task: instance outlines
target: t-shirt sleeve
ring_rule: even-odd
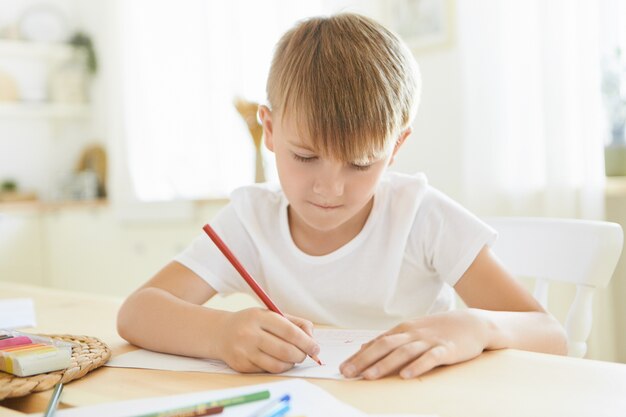
[[[203,279],[214,289],[219,293],[224,294],[239,292],[250,292],[249,288],[243,279],[204,231],[184,250],[173,259],[187,267]],[[232,203],[222,209],[210,223],[211,226],[226,244],[244,267],[252,276],[256,275],[258,267],[258,256],[249,235],[238,217]]]
[[[444,194],[430,186],[416,214],[409,241],[413,254],[423,262],[427,268],[437,273],[442,281],[454,286],[467,270],[484,246],[492,246],[495,242],[497,235],[496,231],[459,204]]]

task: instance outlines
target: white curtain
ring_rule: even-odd
[[[602,2],[589,0],[474,0],[458,2],[459,18],[458,38],[464,74],[465,120],[464,143],[464,184],[466,192],[465,204],[481,215],[513,215],[604,219],[604,170],[603,149],[609,135],[601,94],[601,69],[604,29],[600,24]],[[615,360],[615,342],[616,316],[612,292],[597,291],[594,303],[594,322],[589,341],[589,358]],[[550,311],[563,318],[572,295],[566,291],[570,288],[557,287],[550,301]]]
[[[236,96],[259,102],[265,102],[265,82],[275,44],[283,32],[301,18],[323,12],[322,1],[296,2],[281,0],[258,2],[245,1],[163,0],[157,2],[145,0],[120,1],[123,31],[123,85],[125,153],[132,190],[139,201],[164,201],[224,197],[234,188],[254,181],[254,145],[245,124],[234,108],[233,102]],[[272,178],[271,166],[267,176]]]
[[[597,2],[581,0],[475,0],[458,2],[458,40],[464,74],[465,119],[464,140],[464,186],[467,194],[464,200],[467,206],[481,215],[529,215],[593,218],[603,218],[603,193],[604,177],[603,146],[607,135],[600,93],[599,12]]]

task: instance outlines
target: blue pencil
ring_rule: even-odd
[[[271,410],[266,414],[264,414],[258,417],[281,417],[287,413],[290,409],[290,405],[288,401],[284,402],[282,402],[277,405],[275,409]]]
[[[289,410],[290,406],[289,402],[290,400],[290,394],[286,394],[281,397],[276,399],[269,402],[253,413],[250,417],[279,417],[285,414]]]

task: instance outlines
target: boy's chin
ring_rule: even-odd
[[[341,218],[337,216],[337,218],[329,219],[331,218],[311,218],[313,217],[304,218],[305,223],[310,227],[320,232],[331,232],[335,230],[343,224],[344,224],[347,219]]]

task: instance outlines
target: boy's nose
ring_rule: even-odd
[[[330,169],[324,169],[322,173],[316,178],[313,189],[314,193],[321,196],[329,198],[338,197],[344,194],[344,183],[338,170]]]

